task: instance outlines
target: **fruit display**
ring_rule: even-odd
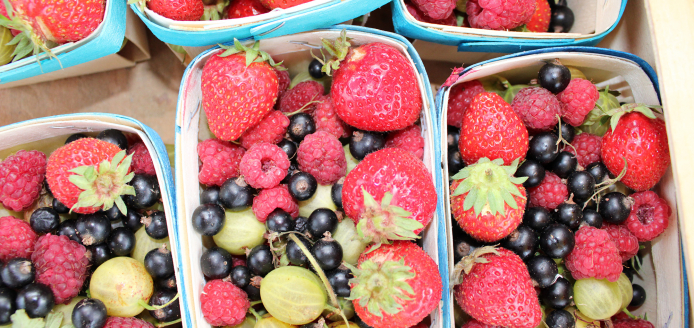
[[[146,134],[129,127],[97,121],[71,122],[69,118],[41,119],[56,127],[67,126],[73,131],[89,131],[65,135],[66,130],[57,128],[43,138],[1,150],[0,180],[3,187],[0,193],[0,300],[0,327],[64,327],[87,328],[121,327],[117,322],[129,322],[128,327],[160,327],[181,322],[176,277],[168,233],[164,199],[169,206],[171,199],[159,185],[158,171],[165,172],[151,154],[154,149]],[[21,126],[0,129],[3,139],[23,132]],[[157,216],[163,217],[163,234],[152,235]],[[88,120],[88,115],[75,115],[74,120]],[[40,122],[31,131],[39,131]],[[138,258],[137,252],[147,254]]]
[[[254,44],[238,42],[205,52],[193,64],[183,84],[194,86],[183,100],[183,118],[191,111],[202,114],[184,122],[177,143],[181,148],[178,184],[185,188],[186,208],[182,208],[189,241],[194,312],[197,327],[245,325],[250,320],[258,327],[357,327],[357,323],[377,328],[419,326],[429,327],[437,316],[443,288],[437,257],[430,252],[437,242],[437,194],[434,176],[432,137],[426,90],[403,39],[360,32],[334,29],[264,40]],[[323,45],[319,48],[295,47],[299,41]],[[197,142],[197,150],[184,147],[193,141]]]
[[[448,132],[441,145],[447,147],[444,174],[447,178],[452,236],[450,251],[455,262],[451,274],[454,303],[472,319],[464,326],[545,327],[613,326],[618,327],[654,326],[647,317],[634,315],[644,303],[650,302],[641,283],[652,284],[640,273],[643,257],[666,242],[663,236],[672,222],[673,203],[657,189],[671,163],[662,107],[629,101],[624,89],[613,91],[608,83],[598,83],[581,70],[605,77],[606,72],[598,73],[583,61],[584,66],[570,67],[548,54],[541,60],[518,60],[515,67],[507,59],[507,71],[475,75],[477,79],[455,74],[449,79],[448,104],[440,119]],[[485,69],[476,67],[475,74]]]

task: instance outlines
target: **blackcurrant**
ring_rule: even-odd
[[[457,147],[448,147],[448,170],[450,177],[456,174],[465,167],[465,164],[460,153]]]
[[[308,259],[304,253],[294,240],[290,238],[287,243],[286,248],[287,259],[294,265],[302,266],[308,263]],[[303,236],[298,234],[294,234],[303,244],[307,250],[310,250],[312,246],[309,240]]]
[[[583,221],[590,226],[597,228],[601,228],[603,224],[603,220],[601,215],[596,211],[592,209],[588,208],[587,208],[583,210]]]
[[[96,138],[113,144],[118,146],[120,149],[124,150],[128,149],[128,142],[127,138],[121,131],[113,129],[108,129],[99,133]]]
[[[80,133],[76,133],[71,135],[66,139],[65,144],[68,144],[75,141],[83,138],[87,138],[88,136],[84,134]]]
[[[484,245],[476,240],[466,233],[462,232],[454,236],[453,242],[454,258],[454,262],[457,263],[464,257],[469,255],[476,249]]]
[[[550,20],[549,31],[556,33],[566,33],[570,31],[574,23],[575,19],[573,12],[569,7],[565,6],[557,6],[554,8],[552,8],[552,15]]]
[[[287,171],[287,172],[286,176],[282,179],[280,183],[285,185],[289,183],[289,179],[296,173],[300,172],[298,163],[295,162],[297,161],[290,161],[290,165]]]
[[[4,264],[0,270],[0,276],[4,285],[11,288],[18,289],[23,287],[34,281],[36,273],[35,268],[30,259],[22,258],[13,258]]]
[[[77,234],[76,225],[77,220],[73,219],[69,219],[60,223],[59,228],[58,226],[57,234],[62,236],[62,235],[66,236],[71,240],[75,241],[79,243],[83,243],[81,239]]]
[[[55,304],[55,300],[53,292],[48,286],[37,283],[32,283],[19,290],[16,299],[16,305],[17,309],[24,309],[30,318],[35,318],[44,317],[51,312]]]
[[[65,214],[69,213],[69,210],[71,210],[56,198],[54,198],[52,202],[52,206],[54,210],[60,214]]]
[[[344,180],[344,178],[342,178],[336,182],[331,188],[331,199],[338,209],[342,209],[343,208],[342,201],[342,191]]]
[[[149,306],[158,307],[164,305],[170,302],[170,304],[162,308],[149,311],[150,315],[161,322],[168,322],[177,320],[181,318],[179,298],[172,302],[171,301],[176,297],[177,293],[176,291],[168,290],[159,290],[154,292],[154,293],[149,301]]]
[[[448,125],[447,126],[447,143],[449,148],[452,147],[458,148],[459,143],[460,129],[454,126]]]
[[[537,232],[540,233],[548,226],[552,223],[554,223],[554,221],[550,214],[548,210],[542,207],[529,207],[525,212],[523,218],[523,224],[531,228]]]
[[[111,251],[114,256],[129,256],[132,252],[134,250],[136,241],[134,232],[128,228],[124,227],[120,227],[113,230],[110,235],[108,241],[108,245]]]
[[[247,294],[250,301],[259,301],[261,300],[259,287],[257,287],[251,284],[250,284],[243,288],[244,290]]]
[[[628,217],[631,211],[631,208],[633,204],[633,200],[620,192],[610,192],[602,197],[599,206],[599,212],[605,222],[615,224],[619,224],[625,221]]]
[[[581,208],[577,204],[571,203],[562,203],[551,213],[555,222],[562,224],[566,226],[573,231],[575,231],[579,228],[583,215]]]
[[[521,259],[525,260],[534,254],[537,248],[538,242],[538,235],[532,228],[521,225],[506,238],[501,242],[501,246],[512,251],[518,255]]]
[[[105,324],[108,317],[107,314],[107,310],[105,304],[100,300],[96,299],[86,298],[78,302],[73,309],[71,318],[72,320],[72,324],[77,328],[102,328]]]
[[[568,178],[570,174],[576,170],[578,164],[577,159],[573,154],[567,151],[561,151],[554,160],[548,165],[548,169],[554,173],[561,178],[564,179]]]
[[[633,282],[634,276],[636,273],[636,271],[632,268],[627,266],[623,266],[623,270],[622,272],[629,278],[630,282]]]
[[[574,127],[567,123],[563,121],[561,123],[561,136],[567,143],[571,143],[574,139],[576,135],[576,131]],[[559,135],[559,132],[556,126],[552,133]]]
[[[90,256],[89,257],[90,261],[91,269],[94,270],[102,264],[108,260],[112,258],[111,250],[107,243],[100,244],[87,246],[87,250]]]
[[[322,71],[323,64],[318,60],[317,59],[313,59],[309,64],[308,69],[309,75],[315,79],[319,79],[323,78],[326,74]]]
[[[155,290],[167,289],[172,290],[177,290],[177,283],[175,274],[167,278],[163,279],[158,279],[154,281],[154,284]]]
[[[201,257],[200,263],[203,274],[208,280],[221,279],[229,275],[232,269],[233,260],[231,254],[227,251],[219,247],[215,247],[205,250]]]
[[[136,231],[143,225],[142,220],[142,215],[138,212],[132,208],[128,208],[127,214],[124,216],[123,221],[123,225],[128,228],[135,232]]]
[[[575,199],[580,200],[586,200],[590,198],[595,191],[595,186],[596,184],[595,179],[589,172],[585,171],[577,171],[572,173],[569,177],[567,181],[567,188],[569,193],[574,195]]]
[[[548,287],[542,288],[540,294],[540,299],[544,305],[550,307],[554,309],[562,309],[568,306],[572,302],[573,296],[573,288],[570,282],[563,277],[559,277],[553,284]]]
[[[128,205],[137,209],[146,209],[156,204],[161,198],[161,193],[158,181],[156,176],[154,176],[143,174],[135,174],[129,184],[134,187],[135,195],[125,195],[123,198]]]
[[[168,277],[174,274],[174,269],[172,253],[166,247],[166,243],[159,248],[151,250],[147,253],[144,259],[144,265],[148,273],[155,279],[163,279]]]
[[[529,146],[527,154],[527,159],[532,159],[542,164],[547,164],[553,161],[557,157],[559,150],[557,145],[558,137],[554,134],[550,132],[542,132],[532,137],[532,138],[529,142]]]
[[[103,243],[106,242],[111,231],[111,224],[109,219],[102,213],[98,213],[91,214],[79,215],[76,222],[75,226],[78,236],[81,240],[82,244],[86,246]]]
[[[252,206],[255,190],[246,183],[242,177],[227,180],[220,189],[219,199],[222,206],[223,206],[227,209],[234,211],[240,211]]]
[[[310,251],[318,263],[321,268],[326,271],[332,270],[340,266],[342,260],[343,252],[341,245],[337,241],[330,239],[325,238],[316,242],[312,247]]]
[[[541,67],[538,73],[538,81],[540,86],[555,94],[557,94],[564,90],[569,85],[571,78],[571,71],[565,66],[560,64],[549,62]]]
[[[334,233],[335,229],[336,229],[338,224],[338,220],[337,216],[334,211],[326,208],[320,208],[313,211],[310,215],[308,219],[308,230],[312,238],[317,239],[322,238],[326,231],[327,232]]]
[[[349,281],[353,276],[350,269],[343,269],[339,268],[326,272],[326,275],[331,286],[338,297],[349,297],[351,292]]]
[[[575,245],[575,239],[573,234],[567,226],[557,223],[553,223],[544,229],[540,238],[540,246],[543,252],[550,257],[558,259],[566,257],[573,249]]]
[[[292,231],[294,230],[294,221],[289,213],[279,208],[272,211],[267,217],[266,222],[266,226],[269,231],[279,232],[280,233]]]
[[[271,250],[268,245],[260,245],[253,248],[249,254],[247,258],[247,265],[253,274],[263,277],[273,270],[274,270],[273,255]]]
[[[631,303],[630,301],[629,307],[635,307],[633,308],[639,307],[645,303],[646,297],[646,293],[645,289],[641,286],[637,284],[632,284],[633,293],[633,297]]]
[[[591,174],[595,180],[596,183],[601,183],[607,177],[609,173],[607,168],[606,167],[602,162],[596,162],[589,164],[585,169],[585,171]]]
[[[232,268],[230,275],[232,283],[238,287],[242,289],[249,285],[251,277],[251,273],[247,266],[239,265]]]
[[[217,204],[221,205],[220,200],[220,187],[216,186],[209,186],[201,192],[201,204]]]
[[[294,159],[298,150],[298,147],[296,143],[286,138],[281,141],[276,145],[279,147],[286,153],[288,158],[290,161]]]
[[[548,328],[575,328],[576,324],[574,316],[569,312],[563,309],[559,309],[553,311],[548,314],[545,320],[546,324]]]
[[[15,302],[16,298],[16,294],[14,290],[4,287],[0,287],[0,325],[5,325],[11,323],[11,315],[15,313],[16,308],[16,304]]]
[[[219,204],[202,204],[195,209],[192,216],[192,225],[195,231],[206,236],[214,236],[222,230],[226,218],[224,209]]]
[[[287,131],[291,139],[297,143],[299,143],[308,135],[316,132],[316,126],[314,121],[310,114],[303,113],[299,113],[290,117],[290,123],[288,127]]]
[[[538,162],[533,160],[527,159],[519,166],[514,175],[517,177],[529,177],[522,185],[526,188],[532,188],[540,185],[543,180],[545,176],[545,170],[543,166]]]
[[[60,219],[59,215],[57,211],[50,207],[43,207],[38,209],[37,209],[31,214],[30,221],[31,228],[37,233],[41,234],[48,233],[52,232],[57,229],[60,223]]]
[[[291,176],[288,182],[288,186],[289,192],[292,197],[298,201],[302,201],[310,199],[314,194],[317,188],[318,184],[316,179],[310,173],[304,172],[297,172]]]
[[[121,221],[124,217],[124,215],[116,205],[113,206],[107,210],[103,210],[102,213],[112,222],[116,222]]]
[[[148,216],[143,218],[142,220],[144,224],[146,233],[154,239],[162,239],[167,237],[168,233],[167,220],[164,211],[154,211]]]
[[[558,272],[558,268],[556,262],[548,256],[539,255],[530,258],[527,262],[527,268],[531,278],[537,283],[539,288],[545,288],[553,284],[557,276]]]
[[[302,216],[298,216],[294,221],[294,231],[296,231],[303,234],[307,232],[308,226],[308,220],[307,218]]]
[[[349,142],[349,150],[353,157],[358,160],[362,160],[369,154],[385,147],[386,136],[383,133],[367,131],[354,131]]]

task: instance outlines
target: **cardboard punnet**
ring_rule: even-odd
[[[610,85],[610,90],[617,90],[621,92],[619,102],[633,102],[651,105],[661,105],[657,78],[654,71],[645,61],[631,54],[607,49],[584,47],[562,47],[560,48],[544,49],[513,54],[472,65],[463,70],[453,85],[477,79],[493,78],[495,74],[505,77],[512,83],[526,82],[537,76],[537,71],[547,60],[558,59],[564,64],[578,68],[600,88]],[[670,168],[654,189],[662,198],[666,199],[673,211],[668,228],[663,234],[651,242],[644,257],[644,264],[639,276],[635,276],[634,281],[645,288],[648,296],[645,304],[634,312],[635,316],[648,312],[648,319],[658,327],[683,327],[688,324],[689,311],[686,278],[678,221],[675,179]],[[447,160],[442,160],[445,210],[447,230],[447,241],[449,249],[449,271],[453,268],[452,225],[457,223],[451,221],[448,164]],[[439,131],[445,131],[447,126],[447,108],[451,86],[440,88],[436,96]],[[439,135],[439,141],[442,148],[442,159],[446,159],[448,154],[447,140]],[[454,302],[451,294],[449,313],[453,312]]]
[[[179,93],[176,129],[176,187],[179,205],[177,239],[181,241],[179,259],[185,268],[191,272],[186,272],[186,297],[181,299],[186,303],[182,308],[194,327],[209,328],[200,310],[199,298],[205,282],[200,269],[200,258],[204,249],[200,235],[192,227],[190,219],[195,208],[200,204],[197,147],[198,141],[213,137],[209,129],[202,109],[201,76],[203,67],[207,59],[218,52],[219,48],[215,47],[202,53],[193,60],[185,72]],[[321,38],[337,38],[342,29],[346,29],[353,46],[376,41],[386,43],[400,50],[411,62],[418,73],[418,81],[423,99],[423,107],[420,119],[423,136],[425,140],[424,163],[431,173],[439,195],[441,194],[441,177],[436,165],[440,150],[433,138],[438,133],[434,124],[433,99],[427,76],[420,59],[407,40],[395,34],[367,28],[352,26],[336,26],[331,28],[262,40],[259,47],[270,54],[277,61],[283,60],[290,70],[298,63],[303,67],[311,61],[308,44],[319,45]],[[423,233],[422,243],[425,250],[439,266],[442,277],[444,291],[448,290],[447,268],[446,244],[442,242],[445,238],[442,211],[443,202],[439,196],[436,212],[432,221]],[[445,327],[450,326],[449,317],[444,306],[448,302],[442,299],[437,308],[431,314],[432,327]],[[447,293],[443,292],[443,298],[447,298]]]

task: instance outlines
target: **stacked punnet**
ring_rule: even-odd
[[[426,151],[421,122],[424,91],[412,61],[397,48],[382,42],[355,43],[344,30],[338,38],[316,40],[322,47],[311,51],[313,57],[287,66],[277,62],[257,44],[225,46],[208,57],[201,74],[202,107],[213,137],[199,142],[197,152],[200,162],[198,177],[203,187],[199,205],[187,220],[202,237],[205,246],[199,265],[205,280],[200,299],[202,319],[213,326],[296,327],[357,327],[357,323],[375,327],[429,326],[429,316],[438,306],[443,289],[437,262],[416,243],[435,216],[437,195],[432,175],[422,160]]]
[[[210,0],[206,1],[200,0],[129,0],[128,4],[136,4],[143,13],[145,7],[166,18],[178,21],[209,21],[240,18],[260,15],[279,8],[284,9],[294,7],[314,0]]]
[[[628,103],[621,104],[609,86],[598,87],[579,70],[553,59],[541,67],[536,78],[523,85],[513,85],[500,75],[457,84],[451,87],[447,110],[448,169],[450,176],[450,206],[454,229],[454,256],[456,263],[452,277],[455,302],[471,319],[464,327],[494,326],[513,327],[581,327],[606,325],[616,327],[654,327],[647,319],[634,317],[628,310],[640,307],[646,300],[645,289],[632,281],[640,266],[639,249],[661,235],[668,226],[671,209],[667,202],[651,189],[660,181],[670,163],[667,136],[659,107]]]

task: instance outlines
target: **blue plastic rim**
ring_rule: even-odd
[[[126,10],[127,6],[123,0],[107,0],[106,5],[109,12],[108,17],[104,17],[102,29],[98,36],[79,47],[70,51],[57,55],[57,60],[54,58],[48,58],[41,60],[41,64],[35,61],[29,64],[4,72],[0,73],[0,84],[4,84],[25,79],[78,65],[119,52],[121,48],[125,37],[126,23]]]
[[[234,27],[204,31],[185,31],[171,29],[157,24],[149,19],[133,4],[131,8],[147,26],[157,38],[166,43],[182,46],[199,47],[211,46],[226,43],[238,39],[253,38],[257,40],[304,32],[341,23],[368,13],[386,4],[392,0],[336,0],[297,12],[284,15],[260,22]]]
[[[405,45],[409,54],[413,61],[418,72],[423,80],[427,100],[430,105],[430,113],[432,120],[432,125],[431,127],[434,139],[434,151],[433,155],[435,160],[441,157],[441,150],[440,143],[436,142],[441,136],[440,128],[437,123],[437,113],[433,95],[425,68],[421,59],[413,46],[407,39],[400,35],[380,30],[365,27],[350,25],[336,25],[329,28],[318,29],[318,31],[339,31],[343,30],[368,33],[386,37],[393,39]],[[452,327],[452,321],[453,314],[449,313],[450,303],[448,262],[448,252],[447,245],[444,209],[444,203],[442,197],[437,198],[436,218],[438,221],[438,229],[437,233],[438,243],[438,260],[439,272],[442,278],[442,320],[443,318],[442,327],[447,328]],[[187,77],[192,73],[190,71],[192,66],[199,58],[204,56],[209,53],[217,50],[220,46],[216,46],[203,52],[194,58],[186,69],[184,73],[182,81],[186,81]],[[435,184],[438,196],[443,194],[443,178],[441,170],[435,170]],[[185,90],[184,82],[182,82],[179,91],[178,103],[182,103]],[[181,131],[181,124],[178,120],[182,116],[177,114],[176,130],[177,138]],[[190,316],[189,309],[185,308],[186,316]],[[176,157],[178,157],[180,151],[177,146],[176,151]],[[185,222],[183,219],[179,218],[175,221]],[[176,171],[182,170],[182,168],[176,167]],[[178,229],[174,233],[179,234]]]
[[[532,39],[498,38],[479,36],[473,36],[456,34],[433,29],[427,28],[412,21],[405,16],[406,9],[399,0],[394,0],[392,4],[393,18],[394,27],[396,32],[408,37],[436,43],[458,47],[458,51],[465,52],[481,52],[504,53],[512,53],[550,47],[585,46],[594,46],[599,42],[616,27],[623,14],[628,0],[621,0],[621,5],[619,14],[617,19],[611,27],[604,32],[590,38],[580,39]]]

